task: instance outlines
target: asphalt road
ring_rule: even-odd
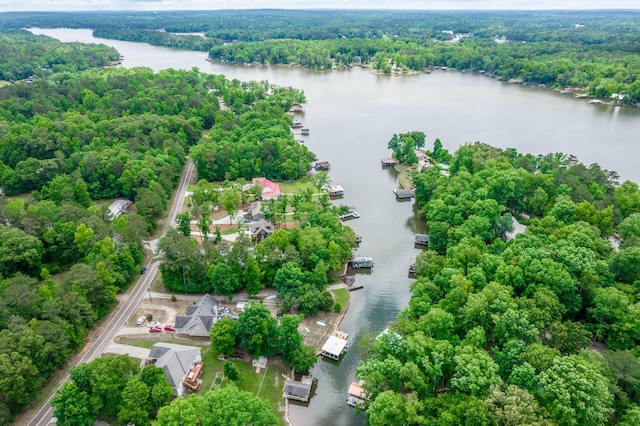
[[[88,362],[101,356],[113,340],[148,290],[159,269],[160,261],[153,261],[147,265],[147,269],[129,293],[126,299],[116,308],[116,312],[112,315],[104,330],[90,346],[84,348],[84,354],[76,365]],[[184,169],[162,232],[162,236],[170,229],[175,226],[175,220],[178,213],[182,211],[185,195],[194,170],[193,162],[189,159]],[[48,425],[53,419],[54,410],[51,404],[52,394],[29,423],[29,426],[41,426]],[[69,379],[69,374],[58,384],[58,388]]]

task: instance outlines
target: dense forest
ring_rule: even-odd
[[[0,27],[19,28],[31,26],[93,28],[95,36],[124,40],[148,42],[152,44],[198,50],[209,50],[211,59],[236,63],[293,64],[315,69],[329,69],[357,64],[367,65],[383,73],[416,72],[436,66],[463,70],[482,71],[499,78],[562,88],[568,87],[585,89],[589,95],[626,105],[640,105],[640,84],[638,77],[640,66],[640,14],[636,11],[555,11],[521,12],[352,11],[226,10],[228,11],[107,13],[8,13],[0,15]]]
[[[596,165],[584,166],[574,157],[561,154],[534,156],[477,143],[464,145],[452,156],[438,147],[440,158],[449,158],[449,170],[434,165],[414,174],[416,200],[429,225],[430,247],[416,259],[417,278],[412,287],[413,296],[386,333],[363,340],[364,359],[356,370],[369,396],[364,408],[371,425],[467,424],[472,425],[516,424],[564,424],[568,425],[635,424],[640,418],[640,364],[637,351],[640,329],[638,295],[640,279],[640,192],[637,185],[628,181],[619,186],[616,173],[607,172]],[[527,228],[515,232],[514,217],[523,222]]]
[[[229,139],[250,143],[259,150],[254,138],[262,138],[297,164],[294,172],[309,165],[312,154],[296,142],[288,131],[292,120],[285,112],[304,97],[300,92],[263,84],[247,84],[197,72],[168,70],[157,73],[142,68],[130,70],[113,68],[42,75],[30,82],[18,82],[0,87],[0,186],[6,195],[0,196],[0,361],[4,373],[0,385],[0,423],[5,424],[32,399],[38,389],[82,344],[89,328],[111,310],[117,292],[126,289],[142,262],[142,242],[156,226],[156,221],[164,212],[191,147],[196,147],[204,130],[212,131],[201,152],[217,151],[217,143],[229,147]],[[237,156],[219,159],[227,169],[235,168],[248,178],[266,174],[275,179],[289,174],[280,167],[286,160],[268,150],[252,159],[261,163],[246,174]],[[136,202],[134,211],[115,219],[108,214],[107,205],[116,196]],[[253,135],[242,135],[236,114],[254,125]],[[244,149],[238,142],[227,150]],[[204,164],[216,154],[199,160]],[[39,58],[25,57],[38,64]],[[49,39],[40,37],[46,46]],[[99,53],[103,47],[93,46]]]
[[[25,30],[0,31],[0,55],[3,59],[0,65],[0,80],[11,81],[21,80],[30,77],[46,76],[54,72],[73,72],[87,70],[91,68],[107,66],[118,60],[119,55],[116,49],[102,45],[90,45],[79,43],[64,43],[48,37],[37,36]]]

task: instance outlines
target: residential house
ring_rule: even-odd
[[[247,218],[253,221],[258,221],[256,220],[264,219],[265,215],[262,211],[262,205],[260,201],[256,201],[251,204],[251,205],[247,211]]]
[[[274,224],[262,218],[256,221],[251,224],[251,234],[254,239],[258,240],[262,240],[270,236],[274,231]]]
[[[123,214],[126,214],[128,207],[131,203],[131,201],[124,199],[116,199],[109,205],[108,210],[108,215],[111,220],[113,220],[117,218]]]
[[[146,360],[147,364],[153,364],[163,370],[167,380],[174,392],[174,396],[182,396],[185,392],[185,386],[196,391],[200,383],[199,378],[202,366],[202,360],[200,347],[196,347],[181,345],[160,342],[153,345],[150,351],[149,358]]]
[[[196,304],[187,306],[186,315],[182,315],[176,316],[175,326],[177,334],[181,334],[198,337],[209,337],[212,326],[217,321],[218,315],[219,300],[207,294],[198,300]]]
[[[259,183],[261,187],[261,197],[263,201],[273,200],[277,200],[281,193],[280,189],[279,184],[273,182],[264,177],[259,178],[253,178],[252,181],[253,184]]]

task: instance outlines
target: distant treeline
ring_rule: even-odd
[[[317,11],[250,10],[244,11],[65,13],[7,13],[0,16],[0,27],[17,28],[32,26],[93,28],[95,36],[201,51],[210,50],[210,58],[233,63],[296,64],[313,69],[328,69],[362,63],[385,73],[419,71],[431,66],[443,66],[463,70],[482,70],[500,77],[556,87],[579,87],[587,89],[590,95],[628,105],[640,105],[640,85],[638,78],[640,63],[640,13],[633,11],[456,12],[410,11]]]

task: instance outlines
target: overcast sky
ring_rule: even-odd
[[[457,10],[476,9],[522,9],[527,10],[550,9],[640,9],[640,0],[75,0],[0,0],[0,11],[37,11],[66,10],[70,11],[87,10],[147,10],[151,11],[172,10],[256,9],[263,8],[306,9],[328,8],[337,9],[417,9],[434,10],[453,9]]]

